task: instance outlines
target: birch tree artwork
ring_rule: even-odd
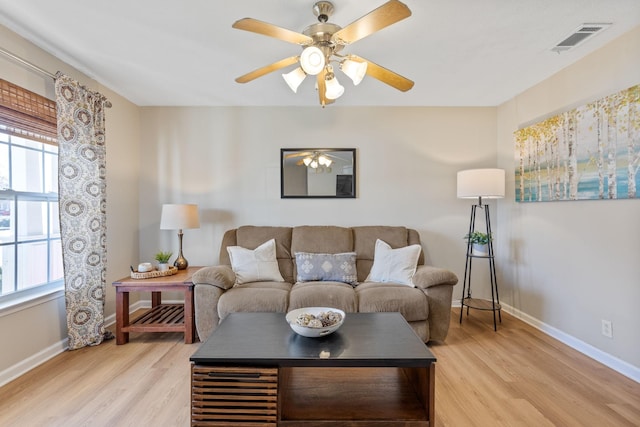
[[[515,132],[516,159],[515,180],[516,201],[523,202],[606,199],[619,199],[640,198],[638,193],[640,160],[640,84],[554,116]]]

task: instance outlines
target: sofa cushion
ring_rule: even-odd
[[[394,249],[388,244],[382,240],[378,239],[375,246],[375,252],[373,265],[369,274],[366,280],[368,282],[395,283],[414,287],[412,279],[417,267],[417,263],[421,250],[421,245],[412,245]]]
[[[297,282],[318,281],[334,281],[347,283],[353,285],[357,284],[356,257],[356,252],[349,252],[336,254],[297,252],[295,254],[297,277]]]
[[[353,227],[354,241],[354,249],[358,254],[358,259],[374,260],[376,242],[379,238],[389,244],[392,248],[397,248],[407,246],[408,242],[408,230],[404,227],[380,226],[363,226],[359,227]]]
[[[353,246],[353,233],[351,228],[332,226],[298,226],[293,228],[291,240],[291,253],[301,252],[316,253],[327,253],[334,254],[354,251]],[[293,278],[297,278],[297,272],[295,269],[295,263],[292,262],[294,271]]]
[[[327,307],[336,308],[348,312],[357,312],[357,306],[356,293],[351,285],[341,282],[328,282],[300,282],[293,285],[289,297],[289,310],[306,307]]]
[[[354,251],[358,254],[357,261],[358,281],[363,282],[368,276],[373,263],[375,251],[375,244],[378,238],[385,241],[393,248],[403,247],[415,243],[419,243],[419,236],[415,231],[401,226],[361,226],[352,228],[354,239]],[[418,242],[413,241],[414,235],[418,237]],[[424,263],[421,257],[419,264]]]
[[[293,228],[292,232],[291,247],[291,252],[332,253],[340,253],[353,251],[353,234],[350,228],[334,226],[298,226]]]
[[[268,240],[275,239],[276,243],[276,256],[282,277],[288,282],[293,283],[295,278],[293,271],[293,264],[291,248],[292,231],[292,227],[254,226],[241,226],[235,232],[235,245],[241,246],[249,249],[253,249]]]
[[[218,301],[218,314],[220,319],[224,319],[229,314],[235,312],[287,312],[288,306],[289,293],[292,285],[286,282],[256,282],[236,286],[228,290],[221,295]]]
[[[283,282],[284,280],[280,273],[276,257],[275,239],[270,239],[254,249],[248,249],[241,246],[231,246],[227,247],[233,271],[236,276],[236,284],[265,281]]]
[[[428,319],[428,307],[427,298],[424,292],[420,289],[396,284],[386,284],[371,282],[366,282],[359,285],[356,289],[359,312],[400,312],[408,322],[415,321]]]

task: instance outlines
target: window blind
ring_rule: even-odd
[[[48,144],[57,145],[57,129],[56,102],[0,78],[0,125],[4,131],[15,136],[27,138]]]

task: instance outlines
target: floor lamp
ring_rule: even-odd
[[[468,236],[476,231],[476,217],[477,209],[484,210],[486,233],[489,237],[488,244],[488,255],[477,255],[472,252],[472,241],[468,238],[466,257],[465,271],[461,302],[460,323],[462,323],[462,318],[465,305],[469,314],[469,308],[493,311],[494,331],[497,331],[496,312],[501,323],[501,313],[495,268],[495,263],[489,205],[483,203],[483,199],[492,199],[503,198],[505,194],[505,171],[501,169],[472,169],[457,172],[457,198],[478,199],[477,204],[472,205],[469,227]],[[491,301],[471,298],[471,280],[472,262],[474,258],[487,258],[489,263],[491,290]]]
[[[188,261],[184,258],[182,250],[183,229],[200,228],[198,209],[197,205],[193,204],[164,204],[162,208],[160,229],[167,230],[179,230],[178,234],[179,238],[179,253],[174,263],[178,270],[185,270],[188,266]]]

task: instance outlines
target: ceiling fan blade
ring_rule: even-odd
[[[268,23],[251,18],[244,18],[235,22],[232,26],[234,28],[256,33],[275,38],[288,42],[301,45],[308,45],[313,43],[313,39],[309,36]]]
[[[239,77],[235,79],[236,82],[241,83],[246,83],[264,75],[296,63],[299,59],[298,55],[292,57],[286,58],[276,62],[263,67],[257,69]]]
[[[399,21],[411,16],[411,11],[405,4],[397,0],[391,0],[355,21],[333,34],[331,40],[339,44],[347,45],[357,41]]]
[[[376,79],[401,91],[405,92],[409,90],[414,86],[414,82],[394,72],[372,62],[356,55],[348,55],[348,58],[360,62],[367,62],[367,67],[366,74]]]
[[[317,88],[319,96],[319,100],[322,107],[324,108],[325,106],[334,102],[334,100],[326,98],[326,72],[327,74],[326,67],[317,75]]]
[[[297,152],[285,155],[284,158],[286,159],[296,157],[302,157],[313,154],[312,152],[308,151],[306,152]]]

